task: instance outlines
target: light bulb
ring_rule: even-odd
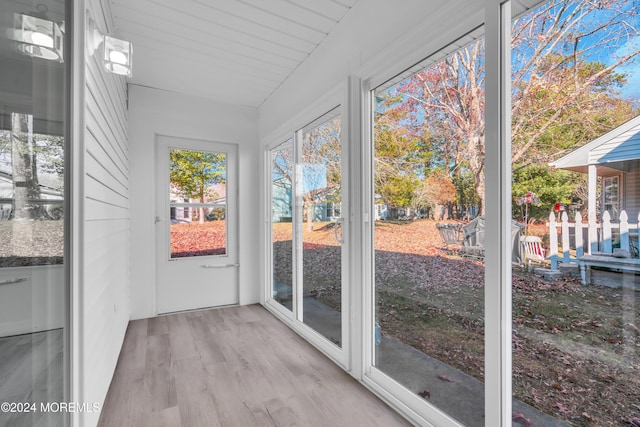
[[[33,44],[40,46],[51,48],[53,48],[54,42],[53,38],[49,35],[41,32],[35,32],[31,34],[31,40]]]
[[[112,62],[116,64],[120,64],[125,65],[127,64],[127,58],[125,54],[119,51],[113,50],[109,52],[109,60]]]

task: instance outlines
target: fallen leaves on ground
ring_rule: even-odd
[[[513,422],[519,423],[525,426],[530,426],[531,424],[531,420],[527,418],[521,413],[512,412],[512,418]]]
[[[171,258],[183,257],[216,255],[222,255],[226,253],[226,221],[221,220],[215,221],[207,221],[203,223],[183,223],[171,224],[170,228],[171,248]]]

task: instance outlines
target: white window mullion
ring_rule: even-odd
[[[292,241],[294,269],[293,270],[293,302],[292,306],[294,314],[294,318],[303,323],[303,294],[302,289],[303,277],[303,260],[302,253],[303,249],[302,236],[303,210],[303,204],[302,193],[298,190],[302,188],[302,177],[300,165],[302,164],[302,145],[304,136],[302,129],[295,132],[293,143],[294,167],[293,193],[294,197],[293,226],[293,243]]]
[[[485,297],[485,426],[512,426],[511,339],[512,311],[511,304],[511,264],[510,260],[511,208],[511,147],[510,134],[511,128],[510,109],[510,31],[511,9],[509,2],[502,3],[498,0],[486,0],[485,7],[486,36],[485,137],[486,217]]]
[[[361,96],[363,97],[361,114],[362,120],[361,151],[362,167],[360,175],[362,182],[361,188],[362,194],[361,200],[362,206],[362,236],[361,240],[362,262],[361,270],[362,276],[362,312],[360,316],[362,323],[361,331],[362,335],[363,367],[363,377],[370,373],[375,361],[374,335],[375,327],[374,313],[375,309],[373,275],[374,248],[373,243],[373,227],[375,223],[375,216],[373,198],[373,114],[373,96],[370,81],[362,82]]]
[[[348,204],[342,203],[341,210],[341,216],[345,217],[346,230],[348,231],[347,246],[348,253],[346,270],[349,276],[345,281],[347,292],[343,292],[343,307],[348,308],[343,310],[343,325],[349,325],[345,335],[345,340],[350,346],[348,365],[353,376],[359,379],[363,378],[365,339],[366,334],[365,321],[363,315],[364,302],[363,295],[363,286],[364,272],[362,268],[364,254],[362,241],[363,235],[363,228],[359,225],[363,224],[363,194],[361,182],[363,160],[362,155],[363,148],[362,127],[362,82],[358,77],[349,76],[345,106],[346,120],[342,121],[347,125],[343,129],[343,136],[345,143],[343,144],[344,154],[348,160],[349,166],[345,172],[347,180],[346,185],[348,197]]]

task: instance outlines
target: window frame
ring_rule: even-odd
[[[623,179],[622,174],[616,174],[618,175],[604,176],[602,177],[601,190],[601,219],[605,212],[609,212],[611,221],[619,221],[619,214],[623,209],[623,189],[622,187],[623,183]],[[607,209],[607,205],[613,205],[613,203],[607,203],[607,192],[606,190],[608,186],[611,186],[611,184],[607,185],[607,180],[615,180],[617,181],[616,184],[617,189],[616,200],[617,213],[614,216],[614,211]]]
[[[465,16],[453,22],[442,23],[444,31],[434,34],[435,28],[419,28],[410,31],[383,50],[372,60],[352,67],[346,81],[346,95],[343,104],[343,135],[349,147],[348,171],[349,209],[349,247],[350,270],[347,284],[351,304],[343,303],[343,315],[347,308],[352,311],[349,327],[352,339],[345,338],[348,362],[339,364],[374,393],[416,425],[460,425],[457,421],[373,367],[374,336],[375,332],[373,274],[373,227],[378,211],[373,195],[373,107],[372,90],[430,56],[439,54],[445,46],[478,28],[479,23],[484,25],[486,65],[485,110],[486,232],[485,285],[485,425],[508,426],[512,425],[512,318],[511,295],[512,278],[511,263],[511,103],[510,33],[512,14],[521,14],[543,1],[539,0],[485,0],[479,3],[479,12],[473,5]],[[271,149],[295,133],[303,124],[319,116],[309,113],[309,107],[266,138],[265,161],[268,170]],[[266,243],[270,246],[270,190],[266,189]],[[285,320],[290,326],[331,358],[337,360],[310,338],[308,332]],[[267,295],[263,299],[265,306],[283,318],[271,304]],[[271,274],[266,274],[265,290],[271,287]],[[323,101],[317,101],[312,107],[317,107]],[[268,254],[267,267],[272,260]],[[347,204],[342,204],[346,214]],[[343,302],[347,292],[344,287]]]
[[[195,258],[222,258],[229,257],[229,224],[227,220],[229,209],[226,196],[227,192],[227,178],[225,178],[224,186],[225,188],[225,195],[224,202],[204,202],[204,203],[189,201],[189,198],[182,196],[177,196],[174,202],[170,195],[167,201],[169,206],[167,218],[176,219],[179,208],[183,210],[183,218],[188,219],[193,223],[194,213],[194,209],[202,208],[209,209],[224,209],[225,213],[224,238],[224,253],[207,255],[197,255],[186,257],[174,257],[171,248],[171,236],[169,237],[168,260],[173,261],[183,261]],[[225,177],[228,172],[229,167],[228,158],[228,152],[223,152],[185,149],[181,147],[168,146],[169,156],[173,150],[182,151],[197,151],[203,153],[224,154],[224,169]],[[170,220],[168,223],[170,236],[170,224]],[[169,170],[171,167],[171,161],[169,161]],[[205,214],[204,221],[208,221]],[[169,189],[171,185],[169,181]]]
[[[510,250],[511,221],[510,58],[511,1],[486,0],[484,6],[484,27],[486,66],[485,107],[486,143],[485,147],[486,217],[485,302],[485,425],[512,425],[511,356],[511,271]],[[429,422],[438,425],[461,425],[455,419],[408,390],[373,366],[375,319],[373,272],[373,228],[377,211],[373,197],[373,91],[403,70],[396,64],[393,70],[387,66],[381,72],[364,77],[361,93],[363,99],[361,152],[364,160],[361,174],[364,227],[361,252],[363,256],[363,299],[366,303],[362,309],[363,326],[360,342],[364,350],[361,382],[410,420],[419,424]],[[400,51],[410,57],[416,53],[409,44]],[[466,32],[459,33],[457,38],[472,33],[478,26],[471,24]],[[433,54],[437,56],[442,49],[436,49]],[[457,37],[450,37],[447,46]],[[407,68],[414,65],[405,61]]]

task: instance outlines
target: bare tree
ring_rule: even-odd
[[[637,24],[639,11],[636,3],[630,0],[581,1],[576,0],[552,0],[512,21],[512,125],[513,162],[526,161],[528,157],[547,158],[561,150],[576,147],[630,119],[635,113],[628,102],[621,101],[617,89],[626,82],[622,67],[636,62],[640,51]],[[442,141],[453,139],[457,142],[446,149],[445,170],[453,163],[471,170],[474,178],[474,185],[484,211],[485,180],[484,176],[485,140],[484,105],[484,39],[479,39],[415,75],[400,86],[398,92],[404,94],[396,109],[408,110],[414,119],[407,121],[416,136],[428,133],[441,136]]]
[[[301,180],[304,215],[306,216],[308,230],[312,232],[315,214],[316,204],[325,203],[330,199],[335,203],[341,202],[341,143],[340,139],[341,127],[340,117],[335,117],[305,133],[302,145],[302,168]]]

